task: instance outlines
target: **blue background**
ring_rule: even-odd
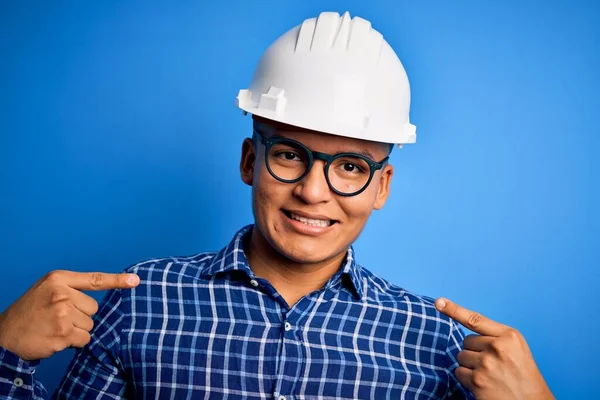
[[[413,96],[411,119],[418,127],[418,143],[394,152],[392,159],[397,169],[389,202],[383,210],[375,213],[356,246],[362,264],[409,290],[435,297],[443,295],[520,330],[526,336],[542,372],[559,398],[598,398],[599,326],[600,242],[599,179],[600,3],[589,1],[319,1],[299,2],[269,1],[175,2],[3,2],[0,6],[0,309],[4,309],[50,269],[117,272],[135,262],[150,257],[191,254],[222,247],[239,227],[252,221],[249,189],[239,179],[238,165],[242,139],[250,134],[250,120],[232,105],[239,89],[247,87],[260,53],[282,33],[322,10],[346,11],[370,20],[399,54],[411,81]],[[36,376],[54,390],[72,354],[67,350],[42,363]]]

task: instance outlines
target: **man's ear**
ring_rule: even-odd
[[[243,182],[252,187],[253,182],[253,178],[256,158],[256,149],[253,142],[251,138],[247,138],[243,141],[242,148],[240,164],[240,168],[241,178]]]
[[[387,164],[384,168],[379,179],[379,184],[378,188],[377,195],[373,208],[376,210],[380,210],[384,205],[389,197],[390,187],[391,181],[393,176],[394,170],[393,166],[391,164]]]

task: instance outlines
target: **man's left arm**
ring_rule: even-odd
[[[467,336],[462,343],[464,348],[456,355],[456,359],[459,364],[453,372],[460,383],[473,392],[475,398],[496,399],[554,400],[554,397],[539,370],[525,339],[517,330],[489,319],[475,312],[466,309],[445,299],[439,298],[435,304],[438,310],[477,334]]]

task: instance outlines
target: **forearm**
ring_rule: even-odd
[[[36,380],[34,374],[36,368],[39,362],[29,362],[20,358],[15,354],[1,347],[0,348],[0,398],[38,400],[49,399],[48,394],[41,382]]]

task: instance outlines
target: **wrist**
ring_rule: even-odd
[[[553,394],[547,386],[546,387],[546,391],[545,389],[544,396],[542,397],[540,397],[540,399],[547,400],[556,400],[555,396]]]
[[[7,349],[0,347],[0,371],[4,371],[5,368],[14,372],[19,373],[32,374],[40,363],[40,360],[33,360],[31,361],[25,360],[18,355]],[[0,375],[3,375],[3,372],[0,372]]]
[[[9,336],[6,332],[7,325],[6,324],[6,317],[4,313],[0,314],[0,348],[4,349],[12,353],[14,353],[13,347],[9,338]]]
[[[7,348],[5,342],[5,334],[3,330],[4,327],[4,323],[5,317],[3,312],[1,315],[0,313],[0,347]]]
[[[527,399],[534,400],[557,400],[542,377],[541,382],[536,388],[534,392],[530,392],[526,397]]]

